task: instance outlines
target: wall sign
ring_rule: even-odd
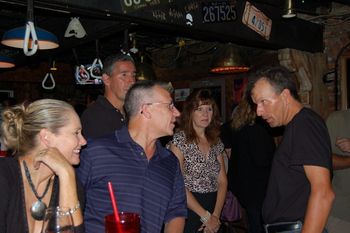
[[[230,4],[228,1],[214,1],[210,2],[206,2],[202,4],[202,11],[203,23],[216,23],[234,21],[236,18],[236,12],[235,5]]]
[[[255,7],[250,3],[247,0],[245,7],[242,19],[242,23],[246,25],[253,30],[262,36],[267,40],[269,40],[272,24],[272,20],[269,18],[262,12]]]
[[[123,13],[130,13],[147,7],[152,6],[166,5],[170,2],[167,0],[120,0],[120,3],[122,7]]]

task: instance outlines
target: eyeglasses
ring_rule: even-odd
[[[145,103],[145,105],[161,104],[164,104],[168,106],[166,107],[170,110],[173,110],[175,108],[174,103],[172,100],[170,103],[158,102],[149,103]]]

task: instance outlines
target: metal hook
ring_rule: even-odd
[[[102,73],[103,65],[101,59],[99,57],[99,44],[97,39],[96,41],[96,52],[97,56],[94,60],[90,68],[90,76],[97,79],[102,79]],[[98,71],[99,75],[96,74],[97,73],[96,71]],[[94,73],[95,72],[95,75]]]
[[[53,76],[51,72],[48,72],[42,82],[42,87],[45,89],[49,90],[55,88],[55,82]],[[49,78],[50,78],[52,83],[52,85],[50,86],[46,86],[45,83],[48,79]]]
[[[33,4],[33,0],[27,0],[27,21],[26,26],[25,35],[23,43],[23,49],[24,53],[26,56],[30,56],[35,54],[37,50],[39,45],[37,36],[33,21],[34,21]],[[31,34],[32,39],[30,42],[30,36]],[[30,51],[29,49],[30,47]]]
[[[23,48],[24,53],[26,56],[30,56],[35,54],[37,50],[39,45],[38,42],[38,38],[35,29],[34,24],[32,21],[28,21],[26,24],[26,28]],[[28,45],[29,47],[29,43],[31,43],[30,48],[31,48],[29,51]],[[30,34],[32,38],[31,42],[30,40]]]

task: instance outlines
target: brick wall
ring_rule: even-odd
[[[324,40],[325,48],[325,52],[327,56],[328,68],[329,72],[334,71],[336,64],[336,60],[338,55],[344,46],[346,46],[350,41],[350,21],[345,19],[340,19],[336,20],[333,18],[329,18],[325,23]],[[334,81],[326,83],[328,91],[329,101],[329,111],[331,112],[336,109],[335,104],[335,82]],[[344,88],[341,84],[341,76],[341,71],[342,69],[340,59],[338,65],[338,109],[340,109],[343,104],[341,100],[341,96]],[[342,57],[346,56],[350,57],[350,47],[342,53]]]

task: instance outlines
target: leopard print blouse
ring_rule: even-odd
[[[208,159],[200,150],[196,143],[186,143],[186,137],[183,130],[175,133],[173,137],[172,143],[182,152],[184,156],[183,173],[185,185],[188,190],[192,192],[203,193],[215,192],[218,188],[218,177],[220,170],[220,164],[217,158],[218,156],[222,156],[224,148],[222,141],[210,147]]]

